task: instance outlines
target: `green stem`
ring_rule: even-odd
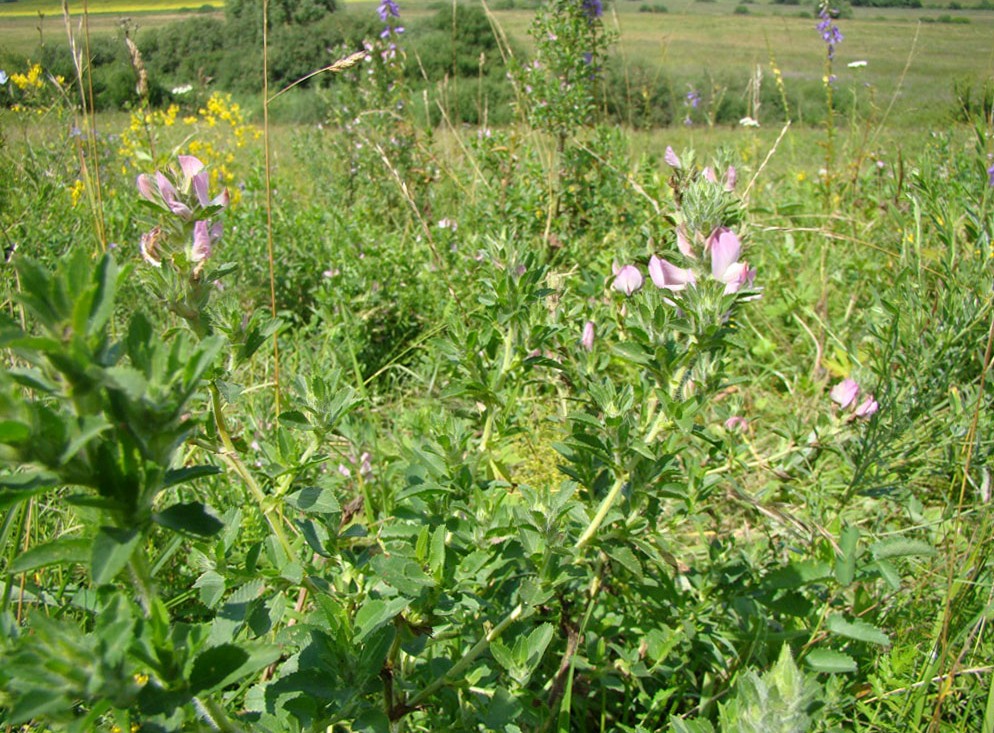
[[[422,702],[444,686],[462,677],[464,672],[475,660],[481,654],[488,649],[491,643],[496,639],[513,623],[531,614],[526,612],[523,604],[519,603],[506,618],[490,630],[467,652],[460,659],[446,674],[436,678],[433,682],[423,689],[405,705],[411,709],[415,708]]]
[[[209,386],[212,406],[215,422],[224,450],[217,455],[242,479],[255,501],[259,506],[270,528],[282,547],[288,558],[294,557],[294,553],[279,518],[274,518],[266,495],[240,458],[231,439],[223,414],[223,409],[220,393],[215,383],[211,382]]]
[[[626,482],[627,478],[626,474],[621,474],[616,479],[614,484],[602,501],[594,517],[575,545],[576,550],[582,549],[594,536],[612,507]]]

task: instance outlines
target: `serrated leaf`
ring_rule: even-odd
[[[225,581],[223,577],[214,570],[208,570],[199,577],[193,585],[200,590],[200,598],[202,603],[209,608],[213,608],[224,594],[225,588]]]
[[[814,649],[805,658],[806,665],[817,672],[833,674],[848,673],[857,671],[858,667],[854,659],[846,654],[832,650],[820,649]]]
[[[341,512],[341,507],[333,490],[326,487],[313,486],[302,489],[289,495],[285,499],[287,504],[305,513],[322,514],[337,514]]]
[[[200,502],[175,504],[163,510],[152,515],[153,521],[166,528],[200,537],[212,537],[223,529],[223,523]]]
[[[849,621],[839,614],[833,614],[827,618],[827,628],[834,634],[855,640],[887,647],[890,643],[889,637],[880,629],[860,619]]]
[[[127,564],[132,554],[138,545],[141,535],[137,529],[126,530],[121,528],[104,526],[100,528],[93,542],[91,558],[93,580],[95,584],[102,585],[113,580]]]
[[[374,599],[368,599],[356,613],[354,621],[356,642],[361,642],[375,630],[392,619],[408,607],[410,602],[407,598],[399,597],[388,600]]]

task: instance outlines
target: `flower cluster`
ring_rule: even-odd
[[[142,236],[140,248],[142,256],[149,264],[159,268],[164,258],[169,258],[183,270],[185,265],[192,265],[192,274],[197,277],[223,234],[223,224],[212,217],[227,207],[230,201],[227,189],[211,199],[209,192],[209,175],[203,163],[196,157],[182,155],[177,158],[181,169],[178,173],[157,171],[154,175],[143,174],[137,177],[137,189],[146,201],[172,215],[171,224],[166,232],[159,225]],[[182,249],[183,261],[177,263],[174,257],[180,253],[171,251],[168,230],[179,231],[188,239]]]
[[[723,294],[727,295],[752,288],[756,272],[744,261],[739,260],[742,246],[739,237],[728,228],[720,227],[712,232],[703,244],[703,252],[710,257],[710,274],[714,280],[724,285]],[[655,287],[675,292],[697,285],[697,274],[693,267],[680,267],[654,254],[650,258],[647,271]],[[612,286],[615,290],[630,295],[641,288],[644,281],[641,273],[633,264],[615,268]],[[693,260],[698,259],[695,248],[686,233],[678,227],[677,232],[678,249],[686,258]]]
[[[382,39],[387,39],[392,35],[398,35],[403,33],[405,29],[403,27],[396,24],[400,16],[400,10],[395,0],[381,0],[377,10],[380,20],[384,24],[384,28],[380,35]]]
[[[835,47],[843,41],[843,36],[839,28],[835,23],[833,17],[834,11],[829,8],[827,4],[823,4],[820,9],[819,14],[819,21],[817,28],[827,46],[828,59],[834,59]]]
[[[692,264],[688,267],[682,267],[654,254],[650,258],[647,271],[655,287],[675,292],[698,285],[699,272],[692,266],[702,255],[710,259],[710,277],[723,286],[721,295],[728,295],[752,288],[756,273],[745,261],[741,261],[742,245],[740,238],[730,227],[709,225],[704,232],[692,231],[685,220],[676,226],[676,245],[681,255]],[[737,172],[733,166],[728,166],[722,178],[710,167],[705,167],[700,175],[704,187],[728,195],[736,186]],[[643,275],[633,264],[615,268],[612,288],[629,295],[642,287]],[[684,170],[684,164],[672,148],[668,146],[663,159],[678,172]]]
[[[860,403],[856,404],[860,391],[860,387],[856,381],[851,378],[847,378],[835,385],[830,392],[830,399],[844,409],[853,406],[852,417],[866,419],[878,411],[879,405],[872,394],[868,394]]]

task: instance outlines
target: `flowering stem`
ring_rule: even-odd
[[[627,475],[623,473],[617,477],[614,484],[602,501],[594,517],[584,532],[578,540],[575,546],[577,550],[582,549],[594,536],[615,502],[627,480]]]

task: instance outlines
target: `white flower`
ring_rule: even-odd
[[[757,128],[760,127],[760,123],[752,117],[747,116],[743,118],[739,121],[740,126]]]
[[[174,95],[184,95],[189,93],[193,90],[193,86],[190,84],[183,84],[185,85],[178,86],[171,89],[171,93]]]
[[[867,61],[863,60],[857,60],[859,61],[854,61],[847,64],[848,68],[861,68],[867,66]]]

